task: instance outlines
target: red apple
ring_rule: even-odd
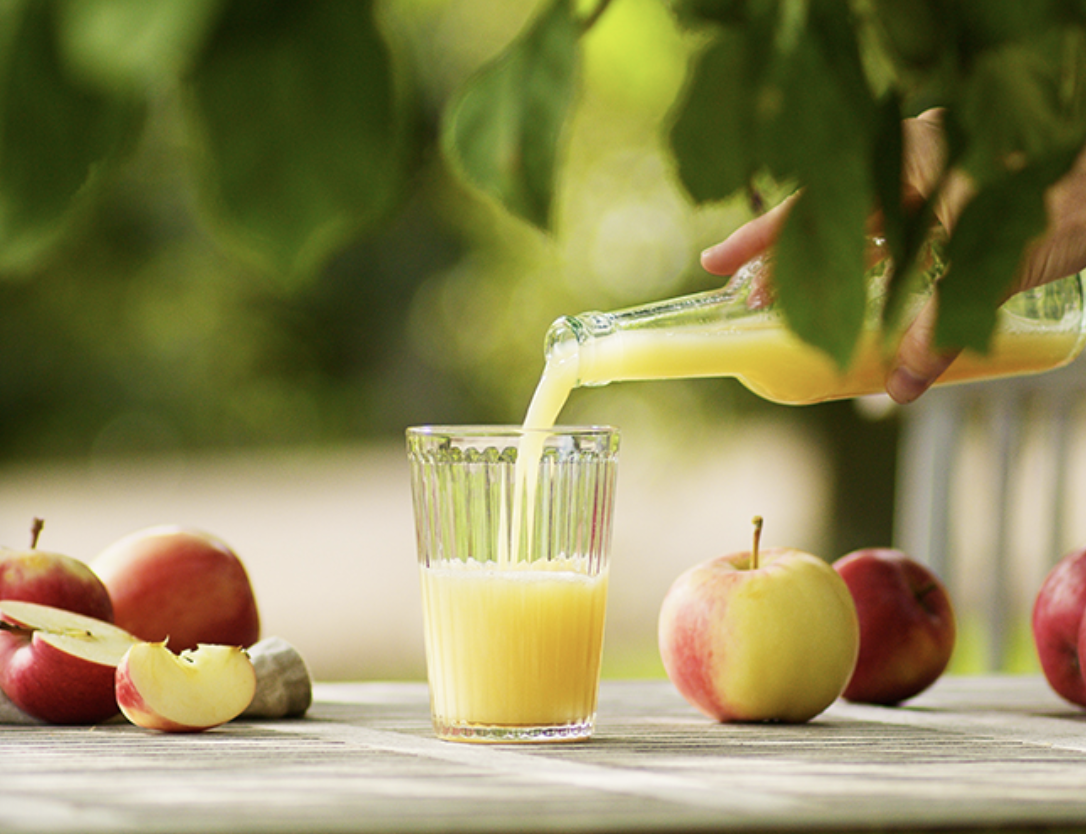
[[[22,601],[0,601],[0,689],[22,712],[54,724],[92,724],[108,719],[118,712],[114,682],[116,667],[136,640],[129,633],[110,623],[58,608]]]
[[[140,727],[168,732],[197,732],[219,726],[241,715],[252,702],[257,686],[257,676],[252,662],[243,648],[218,645],[201,645],[195,650],[173,654],[164,643],[142,643],[132,646],[116,668],[116,698],[122,712],[133,723]]]
[[[696,708],[718,721],[768,721],[805,722],[823,711],[841,694],[851,675],[858,653],[859,631],[854,604],[842,579],[825,560],[799,550],[780,548],[758,551],[761,519],[757,519],[753,550],[715,558],[689,569],[676,579],[664,599],[659,618],[659,644],[665,671],[680,693]]]
[[[135,532],[110,545],[92,562],[92,566],[104,583],[112,599],[115,622],[146,642],[168,642],[176,650],[194,649],[201,643],[248,647],[260,638],[260,619],[250,579],[240,559],[224,542],[206,533],[173,526],[158,526]]]
[[[1067,553],[1048,573],[1035,599],[1032,615],[1032,630],[1039,661],[1044,675],[1054,691],[1069,702],[1086,707],[1086,682],[1083,675],[1080,635],[1086,603],[1086,548]]]
[[[83,562],[62,554],[37,549],[38,538],[43,526],[42,519],[34,519],[29,549],[0,548],[0,600],[22,600],[61,608],[106,621],[113,621],[113,609],[107,588],[91,568]]]
[[[899,550],[887,548],[870,548],[852,552],[833,564],[848,587],[856,606],[860,628],[860,649],[856,667],[843,695],[850,701],[889,705],[900,703],[929,687],[946,669],[954,648],[956,633],[955,617],[948,591],[931,570]]]

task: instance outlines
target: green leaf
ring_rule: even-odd
[[[1024,249],[1029,242],[1044,232],[1047,220],[1043,195],[1048,186],[1070,168],[1075,157],[1074,150],[1053,156],[1035,165],[1019,170],[989,184],[972,198],[959,218],[947,247],[949,266],[946,278],[939,285],[939,315],[934,342],[941,348],[969,348],[982,352],[987,350],[998,307],[1003,301],[1019,267]]]
[[[848,366],[865,319],[864,253],[866,246],[866,223],[873,197],[871,152],[877,123],[870,115],[874,105],[857,77],[858,55],[842,45],[843,32],[832,29],[832,21],[821,19],[808,27],[790,50],[778,58],[774,81],[780,91],[781,107],[775,118],[763,127],[763,141],[773,142],[764,150],[777,175],[795,175],[803,184],[803,193],[790,212],[776,247],[775,283],[790,326],[804,340],[826,351],[841,368]]]
[[[900,65],[913,69],[927,69],[939,63],[943,58],[947,44],[948,20],[947,10],[942,0],[871,0],[879,22],[881,35],[892,50]]]
[[[962,2],[951,4],[944,4],[954,19],[951,25],[966,52],[981,51],[1000,44],[1033,36],[1046,30],[1058,30],[1063,22],[1065,9],[1069,10],[1069,5],[1063,0],[1032,0],[1025,2],[1018,0],[987,0],[981,3]]]
[[[224,0],[61,0],[58,6],[59,33],[63,51],[71,65],[88,79],[105,88],[144,90],[149,84],[169,82],[190,66]]]
[[[877,107],[869,87],[867,72],[861,52],[857,20],[853,17],[848,0],[822,0],[808,10],[810,37],[815,39],[834,82],[838,88],[838,96],[848,103],[848,108],[855,112],[850,122],[838,127],[858,127],[868,133],[872,132],[872,124],[877,114]]]
[[[143,105],[130,96],[106,94],[82,84],[62,61],[57,47],[55,7],[47,2],[10,3],[0,11],[0,34],[6,47],[0,54],[0,264],[27,264],[62,233],[75,208],[90,199],[97,185],[134,146],[142,125]]]
[[[831,173],[840,158],[858,153],[866,156],[878,125],[876,104],[864,83],[864,73],[846,5],[840,0],[833,0],[817,13],[812,9],[808,23],[790,42],[773,55],[758,90],[756,146],[760,149],[760,155],[780,180],[796,178],[805,183],[810,176]],[[748,47],[752,52],[758,48],[756,43]]]
[[[747,184],[756,167],[753,144],[754,94],[748,71],[753,59],[747,54],[748,39],[738,30],[724,29],[698,57],[686,89],[674,111],[668,137],[680,180],[691,198],[697,202],[723,200]]]
[[[883,326],[886,333],[898,332],[899,319],[906,311],[913,287],[911,279],[915,274],[916,260],[934,225],[934,196],[916,205],[903,204],[902,177],[904,145],[903,140],[901,99],[896,95],[888,95],[879,111],[879,129],[876,135],[873,157],[874,187],[882,222],[881,234],[885,238],[889,255],[896,267],[888,287],[883,313]]]
[[[749,3],[744,0],[677,0],[673,4],[675,8],[676,18],[683,24],[687,26],[696,26],[713,22],[727,25],[744,23],[748,16],[748,7]]]
[[[471,78],[450,106],[442,128],[442,144],[446,155],[463,177],[483,191],[498,199],[508,210],[545,231],[550,228],[559,143],[573,98],[581,27],[574,15],[571,0],[553,0],[521,35],[505,51]]]
[[[299,276],[310,274],[338,247],[385,216],[401,192],[408,156],[404,106],[398,97],[390,52],[376,25],[372,0],[348,3],[298,3],[291,0],[230,0],[189,79],[193,116],[202,130],[205,192],[215,231],[222,233],[274,268]]]
[[[875,194],[882,217],[883,233],[887,239],[891,254],[897,259],[904,253],[906,237],[907,219],[906,210],[902,203],[902,177],[903,145],[901,100],[899,96],[892,94],[887,96],[879,108],[875,142],[877,151],[873,156],[873,182]]]
[[[985,51],[977,60],[961,92],[957,114],[972,140],[962,164],[981,182],[992,176],[1001,176],[1006,166],[1021,165],[1021,154],[1027,159],[1036,159],[1071,142],[1081,142],[1084,135],[1080,112],[1068,111],[1062,96],[1066,57],[1074,58],[1061,48],[1062,38],[1054,34],[1030,41],[1012,43]]]
[[[865,227],[868,204],[859,194],[867,193],[860,182],[866,174],[856,165],[852,171],[839,170],[840,180],[808,181],[790,212],[775,249],[774,279],[780,301],[790,327],[801,339],[823,350],[843,369],[849,365],[864,322],[866,296],[864,279]]]

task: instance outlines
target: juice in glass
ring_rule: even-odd
[[[555,726],[569,733],[595,713],[602,648],[608,573],[587,574],[585,562],[576,558],[498,566],[497,562],[449,561],[421,567],[432,708],[435,722],[449,728],[494,724],[525,728]]]

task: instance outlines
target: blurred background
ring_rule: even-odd
[[[349,236],[312,270],[284,275],[229,244],[204,209],[199,178],[200,145],[186,117],[186,85],[161,79],[144,91],[147,109],[133,146],[94,195],[34,257],[8,258],[0,273],[0,543],[23,547],[34,514],[47,520],[40,546],[90,561],[109,542],[143,526],[168,522],[204,528],[229,542],[246,563],[257,591],[266,630],[297,645],[320,680],[423,677],[422,632],[403,429],[415,423],[519,422],[543,365],[543,338],[549,323],[562,314],[622,307],[716,286],[698,266],[698,254],[751,216],[745,201],[695,210],[676,183],[660,134],[697,44],[681,33],[660,0],[621,0],[586,37],[576,113],[568,127],[552,235],[533,230],[454,178],[434,146],[440,111],[459,84],[506,45],[539,6],[530,0],[386,0],[376,10],[417,119],[412,174],[382,221]],[[882,400],[792,408],[763,403],[732,380],[623,384],[574,393],[562,421],[616,424],[623,432],[605,672],[617,676],[661,675],[655,640],[656,613],[668,585],[685,567],[720,553],[748,547],[753,514],[766,517],[765,544],[800,547],[832,559],[854,548],[894,542],[905,414]],[[957,548],[981,566],[992,564],[983,533],[1003,508],[985,504],[961,511]],[[1076,529],[1072,511],[1057,540],[1045,537],[1021,589],[1086,531]],[[987,444],[982,414],[967,446],[974,465],[1008,454]],[[991,660],[975,648],[961,654],[960,670],[982,668]],[[957,487],[961,503],[988,483],[983,473]],[[977,576],[959,567],[954,575],[964,601]],[[996,662],[1030,669],[1029,651],[1023,650]],[[0,139],[0,167],[19,169],[20,163]],[[961,614],[983,621],[986,602],[979,599]],[[1044,437],[1032,442],[1042,462],[1051,458]],[[236,101],[238,123],[260,117]],[[1063,448],[1071,461],[1081,445],[1075,434]],[[1023,528],[1045,512],[1029,504]]]

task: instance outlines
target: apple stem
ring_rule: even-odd
[[[759,567],[759,547],[763,523],[763,519],[760,515],[753,518],[754,529],[753,540],[753,545],[751,557],[751,569],[756,571]]]
[[[35,550],[40,535],[44,526],[44,520],[38,517],[34,517],[32,522],[31,531],[31,537],[30,548]]]

